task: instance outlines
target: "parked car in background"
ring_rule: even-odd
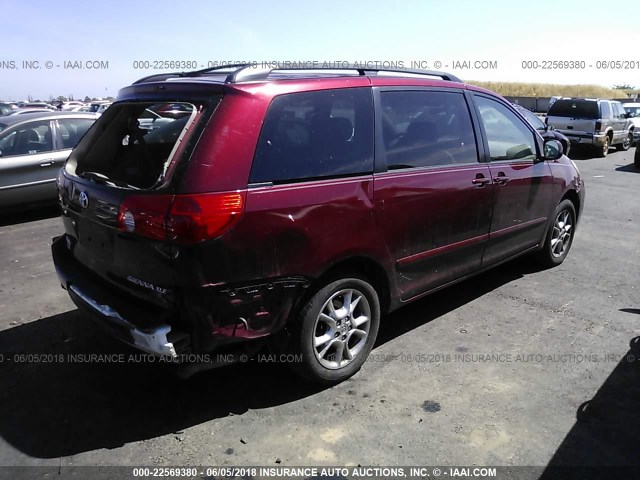
[[[8,115],[14,111],[14,109],[11,104],[7,103],[0,103],[0,116]]]
[[[77,112],[87,112],[92,113],[91,110],[91,106],[89,105],[84,105],[82,106],[78,106],[71,108],[68,110],[66,111]]]
[[[54,241],[51,250],[60,281],[78,307],[116,337],[144,351],[181,362],[186,353],[225,352],[225,358],[255,353],[267,340],[275,350],[293,353],[298,361],[290,365],[303,376],[328,385],[349,378],[363,365],[375,342],[381,316],[434,291],[523,254],[531,253],[545,266],[559,265],[567,257],[583,207],[584,185],[580,174],[557,140],[544,140],[505,99],[487,90],[466,84],[446,73],[374,69],[280,71],[249,66],[150,76],[120,91],[116,102],[103,114],[67,160],[58,180],[65,234]],[[140,128],[139,116],[163,103],[182,104],[190,114],[151,131]]]
[[[92,102],[89,107],[89,111],[92,113],[96,113],[101,114],[112,104],[112,102],[106,101],[95,101],[97,102]]]
[[[42,113],[27,113],[19,115],[11,115],[0,118],[0,211],[4,213],[42,202],[55,202],[57,198],[55,180],[59,170],[73,148],[98,116],[94,114],[79,114],[49,111]]]
[[[191,115],[191,106],[179,103],[171,103],[169,104],[164,104],[156,106],[152,106],[151,109],[161,116],[175,119],[180,118]]]
[[[45,102],[20,102],[16,105],[21,109],[32,109],[36,108],[40,109],[55,110],[55,107]]]
[[[82,107],[86,105],[82,102],[78,101],[70,101],[66,102],[63,102],[62,107],[62,111],[70,111],[76,108]]]
[[[634,126],[633,134],[634,138],[634,142],[638,147],[640,144],[640,103],[624,103],[623,106],[628,115],[628,117]]]
[[[160,116],[159,114],[149,108],[148,108],[138,117],[139,127],[148,130],[154,130],[159,128],[163,126],[174,122],[176,120],[173,118]]]
[[[13,116],[26,114],[39,113],[50,113],[53,111],[49,109],[39,108],[19,108],[21,109],[16,109],[7,114],[7,116]]]
[[[548,125],[535,114],[526,108],[522,107],[521,105],[513,104],[513,106],[529,123],[533,128],[537,130],[544,139],[555,139],[562,143],[564,155],[569,155],[570,149],[570,141],[565,135],[555,130],[553,126]]]
[[[603,157],[607,155],[610,148],[614,146],[619,150],[627,151],[633,142],[634,126],[628,117],[621,103],[617,101],[598,99],[576,98],[563,98],[556,101],[549,110],[546,120],[547,125],[553,126],[556,130],[568,137],[572,145],[586,145],[596,150],[598,156]]]

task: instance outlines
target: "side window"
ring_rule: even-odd
[[[94,122],[92,119],[59,119],[58,123],[60,131],[62,143],[62,149],[74,148]]]
[[[280,183],[319,178],[368,173],[373,172],[373,116],[372,93],[369,87],[288,94],[276,97],[271,103],[264,122],[253,163],[249,183],[269,182]]]
[[[28,155],[52,151],[52,137],[51,133],[50,122],[47,120],[27,123],[19,126],[14,129],[8,130],[0,134],[0,151],[3,157],[21,155]]]
[[[625,111],[621,103],[616,103],[612,105],[614,105],[615,106],[616,114],[615,116],[618,118],[623,119],[625,118]]]
[[[610,104],[607,102],[601,102],[601,115],[602,119],[611,119],[612,117]]]
[[[498,102],[481,96],[474,96],[485,130],[489,146],[491,161],[516,160],[536,160],[536,149],[534,135],[519,118],[506,107]]]
[[[474,163],[478,161],[475,138],[469,111],[463,93],[428,91],[387,91],[381,93],[382,121],[383,139],[388,169],[396,169],[418,167],[429,167],[456,164]]]

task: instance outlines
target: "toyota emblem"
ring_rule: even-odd
[[[79,195],[79,202],[81,207],[83,208],[87,208],[89,201],[88,196],[85,192],[81,192]]]

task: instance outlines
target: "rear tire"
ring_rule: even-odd
[[[599,148],[598,149],[597,154],[598,152],[598,157],[603,158],[607,156],[610,148],[610,140],[609,136],[605,136],[604,144]]]
[[[617,151],[628,151],[630,148],[633,142],[633,133],[630,132],[627,136],[622,144],[616,146]]]
[[[543,247],[536,255],[536,260],[544,267],[548,268],[556,266],[562,263],[568,254],[573,241],[576,225],[576,214],[574,204],[569,200],[565,199],[558,204],[553,216],[547,232]]]
[[[377,292],[366,280],[352,276],[347,276],[335,280],[318,289],[305,303],[297,316],[291,337],[290,351],[301,357],[291,365],[297,373],[311,381],[326,385],[332,385],[343,381],[355,374],[363,365],[372,349],[377,336],[380,319],[380,305]]]

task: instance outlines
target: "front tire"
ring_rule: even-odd
[[[301,360],[293,364],[294,369],[302,376],[314,382],[326,385],[332,385],[343,381],[355,374],[363,365],[372,349],[377,336],[380,319],[380,305],[377,292],[366,280],[351,276],[335,280],[318,289],[306,302],[301,309],[292,333],[291,345],[293,352],[300,354]]]
[[[547,268],[553,267],[562,263],[568,254],[573,241],[576,225],[576,214],[574,205],[571,201],[565,199],[557,206],[552,218],[552,222],[549,226],[543,247],[537,254],[537,259],[540,264]]]
[[[628,151],[630,148],[633,142],[633,133],[629,133],[622,144],[619,145],[615,148],[619,151]]]

